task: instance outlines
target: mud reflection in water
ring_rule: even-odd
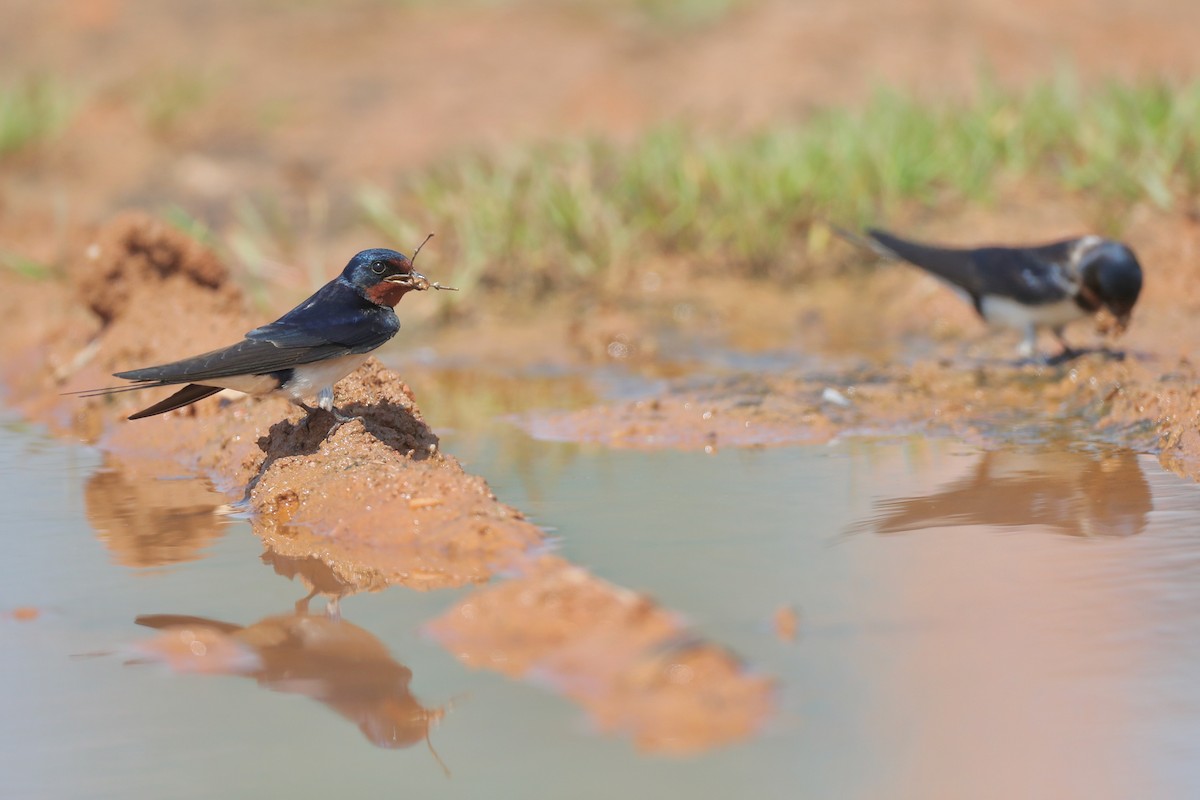
[[[1147,514],[1152,510],[1152,495],[1136,454],[1125,449],[1107,452],[1019,451],[992,451],[981,453],[969,474],[944,484],[936,491],[922,495],[885,499],[875,503],[876,515],[851,529],[855,531],[871,531],[881,534],[970,525],[1008,528],[1037,526],[1056,533],[1074,536],[1131,536],[1145,530]]]
[[[217,513],[226,500],[204,480],[193,476],[165,480],[161,476],[179,472],[179,467],[153,462],[124,460],[107,454],[103,466],[88,478],[84,490],[87,516],[99,538],[109,549],[115,562],[128,567],[151,567],[190,561],[203,557],[205,549],[223,534],[229,520]]]

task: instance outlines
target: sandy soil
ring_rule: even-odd
[[[716,644],[696,641],[667,609],[542,552],[545,535],[440,449],[405,382],[375,361],[340,385],[338,402],[364,418],[329,435],[284,403],[223,397],[134,425],[121,420],[140,399],[126,395],[84,401],[61,393],[111,384],[110,372],[222,346],[306,294],[305,275],[327,276],[366,241],[346,210],[358,180],[392,181],[409,168],[468,149],[584,131],[626,136],[665,120],[726,129],[801,118],[815,105],[858,103],[882,82],[930,96],[970,92],[985,64],[1004,85],[1020,85],[1072,64],[1084,81],[1140,76],[1192,77],[1200,67],[1200,4],[1169,0],[1128,3],[923,0],[901,3],[749,2],[720,24],[663,30],[625,16],[531,2],[458,8],[371,2],[303,4],[283,15],[272,2],[156,3],[145,0],[83,0],[54,4],[15,0],[4,10],[2,80],[44,72],[82,91],[80,111],[61,138],[7,160],[0,181],[0,240],[4,248],[64,268],[56,279],[31,283],[0,272],[1,382],[6,402],[59,433],[99,443],[110,462],[87,492],[93,520],[114,517],[104,482],[186,471],[210,477],[228,501],[245,504],[275,570],[331,597],[396,585],[422,589],[484,583],[429,627],[463,662],[517,676],[537,672],[609,728],[659,752],[691,752],[753,735],[769,716],[773,687]],[[1191,215],[1131,208],[1125,229],[1149,273],[1121,361],[1096,353],[1056,367],[1012,366],[1008,339],[986,335],[967,307],[932,282],[897,266],[782,293],[772,286],[684,285],[669,272],[622,308],[553,309],[520,329],[481,311],[461,330],[437,331],[437,357],[463,372],[485,365],[499,373],[548,360],[583,369],[615,363],[659,377],[695,371],[661,359],[664,319],[673,336],[761,351],[782,347],[814,352],[832,366],[818,371],[726,377],[697,390],[696,374],[655,399],[527,416],[523,424],[537,435],[626,446],[706,448],[822,441],[850,432],[927,430],[995,441],[1058,430],[1065,439],[1098,438],[1159,451],[1165,465],[1200,476],[1200,404],[1196,390],[1199,228]],[[155,218],[120,210],[182,205],[221,230],[246,195],[283,196],[281,248],[267,306],[252,313],[222,261]],[[892,220],[919,234],[950,241],[1033,240],[1080,232],[1089,218],[1087,200],[1024,187],[988,207]],[[193,557],[221,524],[203,510],[213,498],[180,490],[179,507],[197,509],[163,552],[134,539],[110,542],[115,558],[134,565]],[[289,618],[206,632],[241,649],[254,631],[303,624]],[[157,87],[170,101],[189,80],[200,89],[176,114],[145,99]]]

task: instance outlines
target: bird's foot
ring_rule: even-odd
[[[334,417],[334,423],[327,432],[327,436],[332,434],[344,424],[355,421],[362,421],[363,417],[359,415],[349,416],[341,413],[335,408],[330,408],[329,413]]]
[[[333,417],[334,423],[326,433],[327,436],[332,434],[345,423],[356,421],[360,421],[364,418],[358,415],[348,415],[344,414],[337,409],[330,403],[328,406],[321,404],[315,407],[306,404],[300,401],[295,401],[297,405],[304,409],[307,415],[304,421],[305,426],[308,426],[314,416],[322,412],[327,413]]]
[[[1080,350],[1064,345],[1059,353],[1055,358],[1055,361],[1059,363],[1064,363],[1075,359],[1083,355],[1084,351]]]
[[[299,400],[294,400],[295,404],[297,405],[305,411],[305,418],[303,419],[301,424],[307,429],[311,424],[312,419],[323,410],[318,407],[310,406]]]
[[[1060,353],[1056,356],[1056,360],[1061,363],[1072,360],[1084,354],[1084,350],[1078,350],[1070,345],[1065,338],[1062,329],[1055,329],[1053,332],[1061,348]]]

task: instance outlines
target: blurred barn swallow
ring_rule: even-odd
[[[1063,329],[1070,322],[1090,316],[1104,307],[1116,318],[1118,331],[1124,331],[1143,285],[1142,270],[1132,250],[1121,242],[1088,236],[1028,247],[945,248],[906,240],[881,230],[867,229],[866,238],[838,230],[847,239],[867,247],[883,257],[906,261],[936,276],[966,296],[987,324],[1016,329],[1024,333],[1020,354],[1028,358],[1035,354],[1037,330],[1048,327],[1062,346],[1064,357],[1074,353],[1063,337]]]
[[[247,332],[243,340],[228,347],[166,364],[116,373],[115,377],[133,381],[134,385],[79,392],[84,397],[183,384],[183,388],[161,401],[128,417],[131,421],[181,408],[227,388],[258,395],[282,392],[312,415],[317,409],[304,404],[304,398],[316,395],[317,407],[333,414],[338,424],[350,420],[333,408],[333,385],[361,365],[369,353],[392,338],[401,326],[393,308],[409,290],[451,289],[432,282],[414,269],[411,259],[399,252],[387,249],[373,249],[361,251],[351,259],[340,275],[276,321]]]

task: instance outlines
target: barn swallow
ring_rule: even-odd
[[[1092,235],[1028,247],[946,248],[910,241],[880,230],[868,229],[865,238],[839,230],[844,237],[867,247],[883,257],[906,261],[934,275],[965,295],[982,318],[990,325],[1013,328],[1025,333],[1019,353],[1027,359],[1035,354],[1037,330],[1048,327],[1062,346],[1064,357],[1074,353],[1062,335],[1066,324],[1106,308],[1116,317],[1118,331],[1124,331],[1143,285],[1142,270],[1131,248],[1119,242]]]
[[[432,282],[413,268],[412,261],[402,253],[387,249],[366,249],[353,257],[340,275],[276,321],[249,331],[238,344],[162,365],[114,373],[115,377],[133,381],[134,385],[79,392],[84,397],[184,384],[176,393],[128,417],[131,421],[181,408],[227,388],[257,395],[281,392],[312,415],[317,409],[304,404],[304,398],[316,395],[317,407],[333,414],[338,424],[351,420],[333,408],[333,385],[361,365],[369,353],[392,338],[401,326],[393,307],[411,290],[452,289]]]

